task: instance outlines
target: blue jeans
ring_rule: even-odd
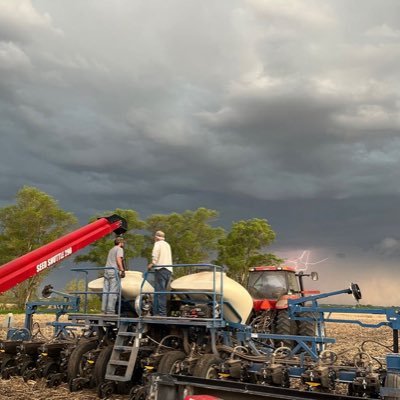
[[[119,291],[119,281],[117,278],[117,273],[116,269],[112,269],[108,270],[105,270],[104,275],[104,279],[102,301],[102,313],[116,313],[116,304],[118,296],[117,292]]]
[[[171,277],[171,271],[165,268],[155,269],[155,292],[162,291],[166,291],[169,282]],[[167,316],[167,294],[159,294],[155,295],[154,310],[154,315]]]

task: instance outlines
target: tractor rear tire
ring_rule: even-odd
[[[182,351],[176,350],[172,350],[174,351],[170,351],[163,355],[158,366],[157,371],[159,373],[169,374],[173,374],[176,373],[176,369],[174,367],[176,366],[177,362],[184,360],[186,358],[186,354]]]
[[[68,378],[68,382],[76,378],[81,375],[82,369],[81,370],[82,364],[82,359],[85,353],[95,349],[98,345],[98,340],[92,340],[90,341],[86,341],[79,344],[73,351],[68,361],[68,366],[67,370]]]
[[[283,309],[278,311],[276,319],[276,334],[283,335],[297,335],[298,331],[297,330],[297,326],[296,321],[289,319],[289,313],[287,309]],[[283,346],[292,348],[295,342],[288,340],[282,340]]]
[[[390,373],[388,373],[385,380],[384,387],[388,387],[396,389],[400,389],[400,374]],[[400,399],[400,395],[396,395],[392,396],[384,396],[384,400],[398,400]]]
[[[298,327],[299,335],[304,336],[316,336],[317,334],[317,324],[314,318],[314,314],[310,312],[304,312],[306,313],[302,313],[298,316],[302,317],[313,318],[313,320],[311,321],[298,321]]]
[[[211,379],[218,379],[218,374],[216,368],[222,361],[222,359],[218,357],[213,354],[207,354],[202,356],[196,364],[193,371],[193,376],[202,378]]]
[[[113,344],[103,348],[100,352],[96,361],[93,371],[93,377],[95,385],[95,386],[99,386],[104,383],[107,366],[111,357],[112,352],[113,348]]]
[[[318,315],[317,313],[308,312],[302,313],[298,316],[312,318],[312,320],[308,321],[297,321],[298,323],[298,327],[299,335],[304,336],[318,336],[318,327],[317,323]],[[318,347],[320,351],[325,350],[325,344],[319,344]],[[325,333],[323,330],[321,333],[323,337]],[[309,345],[311,345],[311,342],[305,342]],[[325,328],[322,324],[321,329]]]

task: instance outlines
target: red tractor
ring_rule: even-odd
[[[299,298],[305,295],[316,294],[321,293],[318,291],[304,291],[303,278],[309,275],[312,280],[318,280],[318,275],[315,271],[307,275],[302,271],[296,272],[295,268],[283,266],[282,267],[270,266],[258,266],[250,269],[247,289],[253,298],[253,311],[250,322],[255,332],[272,333],[286,335],[291,335],[314,336],[316,329],[314,321],[294,321],[289,318],[288,305],[288,299],[293,298]]]

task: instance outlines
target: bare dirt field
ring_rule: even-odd
[[[385,346],[391,346],[392,342],[392,330],[386,327],[382,327],[377,329],[369,328],[365,328],[352,324],[329,323],[326,327],[326,336],[336,338],[336,344],[328,345],[327,349],[334,351],[339,357],[339,361],[352,362],[357,355],[362,345],[364,349],[372,358],[374,365],[379,366],[379,363],[384,363],[384,355],[390,351]],[[87,390],[76,393],[69,393],[66,383],[55,389],[46,388],[44,381],[29,381],[25,383],[20,377],[15,377],[10,380],[4,380],[0,379],[0,400],[65,400],[91,400],[98,399],[94,391]],[[50,338],[52,333],[52,328],[46,326],[46,322],[51,320],[52,316],[39,315],[33,320],[40,324],[41,331],[46,337]],[[371,315],[359,314],[352,314],[351,319],[359,320],[368,323],[377,323],[385,320],[384,317]],[[15,315],[15,326],[23,327],[24,315]],[[350,319],[347,314],[332,314],[330,318],[343,319]],[[112,399],[126,400],[129,396],[114,395]],[[5,337],[5,329],[0,328],[0,339]],[[0,316],[0,324],[1,326],[6,316]]]
[[[326,336],[331,337],[336,339],[336,343],[329,345],[328,349],[336,352],[341,360],[348,362],[352,362],[359,351],[364,350],[373,358],[374,365],[378,366],[378,362],[385,362],[385,354],[391,352],[393,336],[392,330],[388,327],[372,328],[365,328],[354,324],[332,323],[326,323]],[[378,316],[370,314],[332,314],[330,318],[348,320],[359,320],[365,323],[372,324],[376,324],[382,321],[386,321],[385,316]]]

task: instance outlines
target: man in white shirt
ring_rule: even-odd
[[[155,242],[152,252],[152,262],[148,264],[148,270],[154,269],[155,273],[155,292],[166,291],[172,273],[172,267],[167,267],[172,264],[172,254],[170,245],[165,240],[165,234],[161,231],[157,231],[154,238]],[[158,294],[154,306],[154,315],[167,316],[166,308],[167,298],[166,294]]]

